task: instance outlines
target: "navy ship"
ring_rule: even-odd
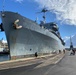
[[[3,29],[5,32],[8,44],[8,45],[10,52],[11,59],[22,58],[22,57],[33,56],[36,54],[39,55],[48,54],[54,51],[56,51],[63,50],[64,48],[64,44],[65,44],[63,40],[62,40],[59,32],[59,28],[58,28],[57,24],[53,23],[54,22],[46,23],[46,18],[45,13],[49,10],[44,9],[41,11],[43,14],[43,22],[42,20],[40,24],[39,24],[35,21],[29,19],[23,16],[18,13],[7,11],[2,11],[1,14],[2,23],[0,27],[2,31]]]

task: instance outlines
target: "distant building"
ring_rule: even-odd
[[[1,48],[6,49],[8,50],[8,44],[7,43],[3,43],[1,39],[0,42],[0,49],[3,49]]]

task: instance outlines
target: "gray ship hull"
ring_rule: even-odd
[[[38,54],[42,54],[51,53],[53,51],[63,50],[64,49],[64,45],[63,47],[61,40],[54,34],[48,30],[39,26],[37,23],[29,19],[24,17],[17,13],[9,12],[3,12],[1,13],[3,26],[5,32],[8,44],[8,46],[10,50],[10,54],[12,58],[23,57],[31,55],[33,55],[37,52]],[[19,25],[23,26],[22,27],[21,29],[16,29],[13,27],[13,23],[18,19],[20,20],[18,24]]]

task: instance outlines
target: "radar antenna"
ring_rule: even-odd
[[[46,23],[46,12],[51,10],[47,10],[46,8],[43,8],[41,12],[36,12],[39,13],[43,13],[43,22]]]
[[[43,20],[45,24],[46,22],[46,13],[48,10],[44,8],[41,12],[45,13],[43,15]]]

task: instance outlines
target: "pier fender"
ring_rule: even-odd
[[[15,20],[13,24],[15,24],[12,26],[16,29],[21,29],[23,27],[20,25],[18,25],[19,19],[18,19],[16,20]]]

